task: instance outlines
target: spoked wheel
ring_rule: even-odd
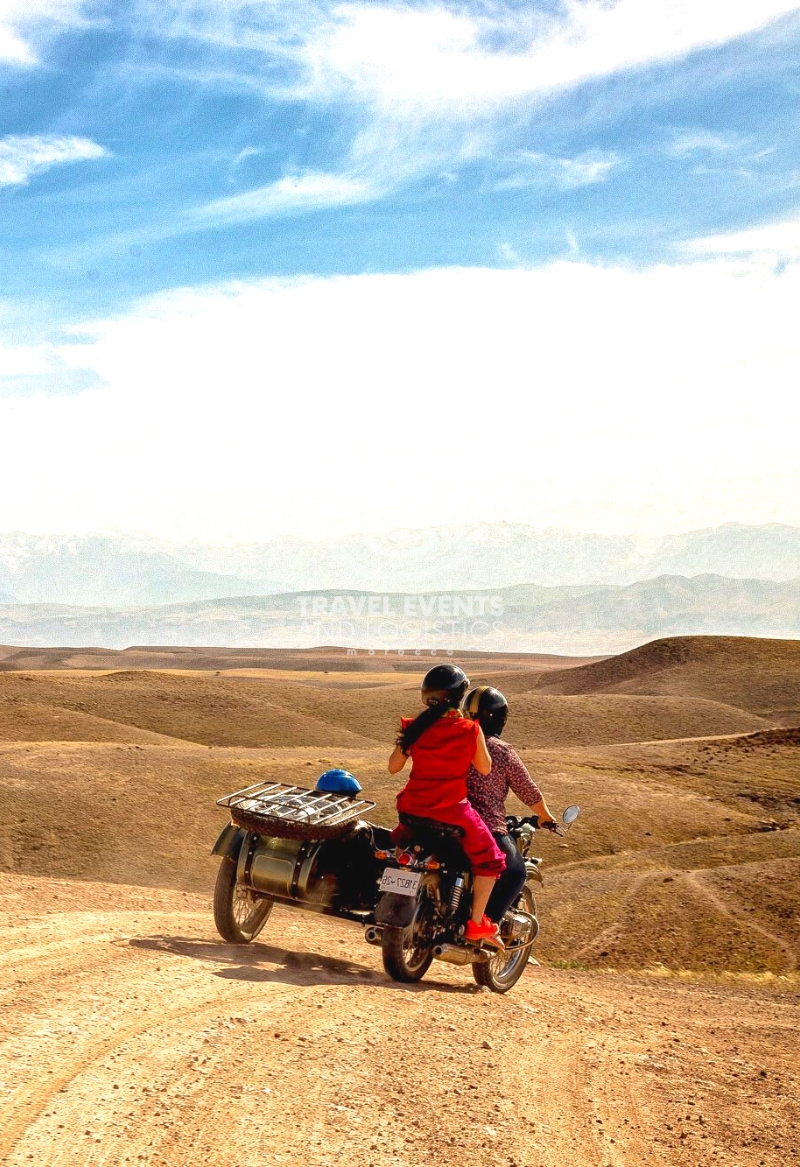
[[[414,919],[407,928],[384,926],[382,934],[382,958],[385,971],[395,981],[410,983],[419,981],[428,969],[433,959],[434,926],[435,922],[435,903],[433,891],[429,882],[423,880],[417,894],[417,901]]]
[[[506,951],[498,953],[487,961],[472,964],[474,979],[479,985],[484,986],[497,993],[505,993],[515,985],[522,975],[529,961],[531,950],[531,944],[538,932],[538,920],[531,933],[527,936],[520,947],[513,948],[513,940]],[[536,908],[534,896],[527,884],[523,889],[515,906],[517,910],[524,911],[536,919]]]
[[[236,879],[237,863],[227,857],[222,859],[216,881],[213,904],[214,921],[220,936],[228,942],[242,944],[252,942],[263,928],[271,912],[274,902],[271,898],[259,896],[238,884]]]

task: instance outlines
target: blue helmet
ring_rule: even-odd
[[[347,795],[353,797],[361,792],[362,788],[357,779],[349,771],[337,768],[328,770],[321,774],[316,783],[315,790]]]

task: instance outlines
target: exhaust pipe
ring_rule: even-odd
[[[476,949],[444,943],[436,945],[433,949],[434,958],[457,965],[464,965],[483,961],[489,958],[484,953]]]
[[[380,946],[382,942],[382,935],[383,929],[379,927],[370,926],[365,929],[365,941],[371,945]]]

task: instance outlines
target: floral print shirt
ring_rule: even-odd
[[[527,806],[531,806],[542,800],[542,794],[513,747],[498,737],[489,737],[487,741],[487,747],[492,760],[492,767],[489,775],[482,775],[471,765],[467,779],[467,792],[469,801],[493,833],[506,834],[505,802],[510,790]]]

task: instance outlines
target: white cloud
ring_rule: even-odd
[[[209,64],[209,79],[218,77],[218,56],[244,49],[247,77],[275,98],[346,107],[355,129],[352,143],[329,175],[289,176],[270,186],[194,212],[186,221],[253,219],[295,207],[332,205],[378,198],[414,178],[458,167],[468,160],[495,153],[501,140],[508,145],[509,121],[549,95],[590,80],[680,57],[740,37],[800,8],[798,0],[604,0],[564,0],[556,7],[513,6],[494,0],[472,6],[465,3],[338,3],[333,0],[274,0],[256,5],[244,0],[199,0],[191,5],[161,0],[139,0],[138,15],[148,34],[200,41],[218,55]],[[611,166],[554,159],[552,180],[565,187],[601,181]],[[324,176],[330,189],[330,204],[301,189],[306,179],[320,182]],[[260,54],[262,70],[252,67]],[[516,184],[527,183],[521,171]]]
[[[742,149],[747,145],[746,140],[740,134],[733,132],[720,133],[703,129],[684,130],[676,134],[667,146],[667,152],[676,157],[687,157],[694,154],[705,154],[722,155],[732,153]]]
[[[495,184],[494,190],[505,190],[520,189],[531,186],[552,185],[563,190],[573,189],[606,181],[612,170],[621,163],[619,156],[613,153],[589,152],[574,158],[560,158],[537,152],[521,151],[516,158],[512,173]]]
[[[747,255],[776,261],[800,258],[800,216],[790,219],[729,233],[704,237],[690,241],[683,246],[685,251],[705,255]]]
[[[0,342],[0,379],[14,377],[46,374],[51,371],[52,366],[45,349],[32,346],[7,345]]]
[[[56,165],[96,159],[107,155],[104,148],[87,138],[44,135],[40,136],[10,136],[0,139],[0,186],[23,185],[32,176]]]
[[[216,200],[188,212],[183,218],[185,224],[206,227],[224,225],[277,215],[292,210],[309,210],[360,203],[377,197],[378,192],[366,182],[348,176],[315,172],[307,172],[299,175],[288,175],[268,185],[236,195]]]
[[[249,158],[258,156],[264,152],[263,148],[259,148],[252,146],[247,146],[239,151],[233,160],[232,165],[237,166]]]
[[[38,62],[38,47],[41,41],[65,25],[80,25],[85,23],[81,13],[85,5],[84,0],[0,0],[0,62],[5,61],[18,66],[31,66]]]
[[[419,9],[402,5],[346,4],[338,6],[297,51],[309,68],[308,94],[359,94],[385,107],[400,105],[475,112],[476,107],[547,92],[593,78],[681,56],[740,37],[800,8],[796,0],[694,0],[690,5],[680,0],[565,0],[556,11],[519,10],[495,3],[471,14],[466,5],[455,10],[436,3]],[[513,39],[512,48],[488,48],[490,41],[500,35]]]
[[[105,387],[71,395],[1,401],[0,529],[67,530],[116,526],[183,538],[255,539],[277,531],[317,534],[350,529],[503,518],[590,529],[657,533],[733,520],[800,522],[800,469],[795,450],[799,418],[800,341],[795,325],[800,263],[779,275],[760,264],[709,261],[639,270],[563,261],[537,270],[444,269],[409,274],[259,281],[159,294],[118,318],[97,323],[58,351],[62,361],[100,377]],[[446,488],[429,489],[436,468],[445,468]],[[37,475],[28,473],[31,448],[37,451]]]

